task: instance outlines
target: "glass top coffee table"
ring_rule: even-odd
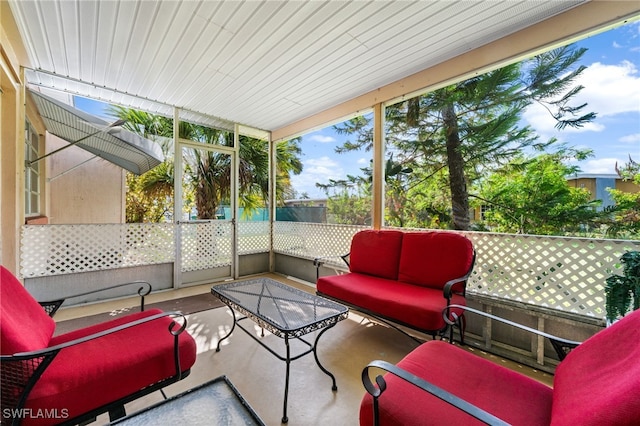
[[[237,326],[279,359],[286,362],[285,384],[282,423],[288,422],[287,408],[290,368],[290,362],[310,353],[314,354],[315,361],[319,368],[332,379],[332,390],[337,391],[336,378],[319,361],[316,349],[320,337],[329,329],[348,316],[348,308],[335,302],[297,289],[268,278],[257,278],[213,286],[211,290],[212,294],[230,307],[235,321],[230,331],[218,341],[216,351],[219,351],[221,342],[229,337]],[[277,336],[284,339],[286,355],[283,357],[255,336],[240,323],[248,319]],[[292,356],[289,342],[292,338],[304,343],[309,349]],[[306,341],[303,336],[316,330],[320,330],[313,342]],[[245,316],[240,317],[236,316],[236,311]]]
[[[239,425],[252,426],[265,426],[265,424],[258,416],[227,377],[221,376],[206,383],[155,404],[140,411],[109,423],[110,426],[184,425],[195,426],[209,426],[214,424],[220,426],[235,426]]]

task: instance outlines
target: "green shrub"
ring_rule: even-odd
[[[636,310],[640,308],[640,251],[630,251],[622,255],[620,259],[623,265],[623,275],[613,275],[607,278],[605,287],[607,320],[613,321],[623,316],[631,310]]]

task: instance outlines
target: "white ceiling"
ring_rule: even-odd
[[[120,1],[68,0],[10,0],[10,5],[24,41],[32,70],[26,74],[29,83],[171,116],[175,106],[189,110],[181,117],[228,128],[224,120],[265,130],[275,130],[462,54],[553,16],[584,2],[579,0],[531,1],[382,1],[224,1],[204,0],[174,1],[124,0]]]

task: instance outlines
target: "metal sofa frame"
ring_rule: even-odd
[[[173,354],[176,370],[176,374],[166,379],[148,386],[134,393],[76,417],[64,420],[59,424],[64,425],[85,424],[96,420],[98,415],[108,413],[111,421],[124,417],[126,413],[124,405],[150,393],[160,390],[164,398],[167,397],[161,389],[190,375],[190,370],[181,371],[178,341],[179,335],[185,330],[187,323],[185,316],[179,312],[163,312],[158,314],[143,318],[62,344],[35,351],[19,353],[8,355],[0,355],[0,380],[2,384],[1,399],[3,421],[9,420],[11,425],[19,425],[22,420],[19,414],[24,407],[30,392],[44,372],[60,351],[68,347],[82,343],[165,317],[181,318],[181,325],[176,329],[178,322],[174,321],[170,324],[168,331],[173,337]],[[153,290],[151,284],[145,281],[136,281],[128,283],[118,284],[103,289],[71,295],[64,299],[59,299],[51,301],[38,302],[49,316],[53,317],[65,300],[123,286],[136,284],[141,285],[137,292],[140,297],[140,310],[144,311],[145,296]],[[9,418],[4,417],[8,412]]]

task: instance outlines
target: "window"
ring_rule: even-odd
[[[39,157],[39,149],[40,145],[39,136],[35,129],[27,119],[25,126],[25,158],[26,162],[25,175],[25,216],[32,216],[40,214],[40,162],[28,163]]]

